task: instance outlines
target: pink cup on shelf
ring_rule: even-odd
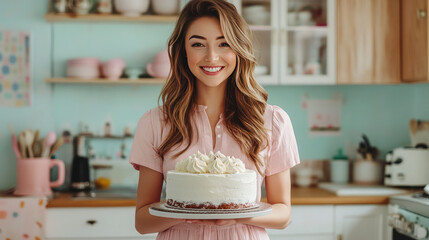
[[[111,80],[118,80],[122,74],[125,68],[125,64],[126,65],[124,60],[120,58],[115,58],[107,61],[102,64],[102,75],[107,78]]]
[[[167,49],[164,49],[164,50],[158,53],[155,57],[153,62],[149,63],[148,64],[146,68],[147,68],[147,72],[150,76],[158,78],[164,78],[168,77],[169,74],[171,69],[170,62]]]
[[[92,78],[97,78],[100,76],[100,72],[99,67],[100,67],[100,63],[99,59],[95,58],[87,57],[89,58],[79,58],[71,59],[67,61],[67,66],[66,75],[69,77],[73,77],[89,79]]]
[[[52,192],[51,188],[60,186],[64,183],[65,177],[65,166],[63,161],[55,159],[45,158],[30,158],[26,159],[17,159],[17,185],[14,192],[14,195],[20,195],[43,196],[51,196]],[[56,181],[50,182],[50,169],[54,167],[54,166],[58,166],[58,178]]]

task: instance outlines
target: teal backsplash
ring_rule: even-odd
[[[39,129],[44,137],[49,130],[55,130],[58,134],[65,126],[76,132],[81,121],[86,122],[95,132],[100,131],[105,120],[112,120],[114,133],[121,134],[125,125],[135,126],[140,116],[150,108],[156,107],[159,93],[161,89],[161,85],[125,85],[49,84],[45,83],[45,78],[53,76],[64,76],[66,60],[73,57],[92,56],[105,60],[115,57],[123,57],[129,66],[142,66],[149,62],[157,52],[164,48],[174,24],[120,23],[48,23],[43,20],[47,3],[27,0],[21,1],[10,1],[0,0],[0,29],[31,30],[33,39],[33,105],[25,108],[0,108],[0,190],[15,186],[15,160],[10,144],[10,133],[7,124],[12,124],[16,133],[26,128]],[[383,157],[388,150],[409,143],[408,122],[411,118],[429,119],[429,84],[404,84],[397,85],[311,86],[266,86],[269,96],[269,103],[280,106],[287,111],[292,121],[298,143],[301,159],[326,159],[335,154],[338,148],[350,149],[358,144],[362,133],[367,134],[372,143],[380,149]],[[300,106],[306,97],[313,99],[325,99],[339,95],[344,99],[342,111],[342,132],[340,136],[328,137],[309,137],[307,130],[307,111]]]

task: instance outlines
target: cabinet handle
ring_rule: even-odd
[[[98,222],[95,220],[87,220],[87,224],[92,225],[96,224]]]
[[[426,16],[426,11],[424,10],[417,9],[417,18],[420,19],[424,19]]]
[[[340,233],[337,237],[337,240],[342,240],[342,235]]]

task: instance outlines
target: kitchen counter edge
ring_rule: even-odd
[[[316,187],[312,188],[300,188],[291,188],[291,199],[292,205],[336,205],[359,204],[388,204],[390,196],[338,196],[333,193]],[[47,206],[48,208],[63,207],[132,207],[136,205],[136,199],[75,199],[71,198],[71,193],[59,193],[57,196],[49,201]],[[267,201],[267,198],[262,198],[263,203]]]

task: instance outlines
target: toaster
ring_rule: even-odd
[[[411,187],[418,186],[424,186],[429,183],[429,149],[405,147],[400,147],[402,148],[397,148],[387,154],[386,157],[384,184],[390,186],[407,186]]]

